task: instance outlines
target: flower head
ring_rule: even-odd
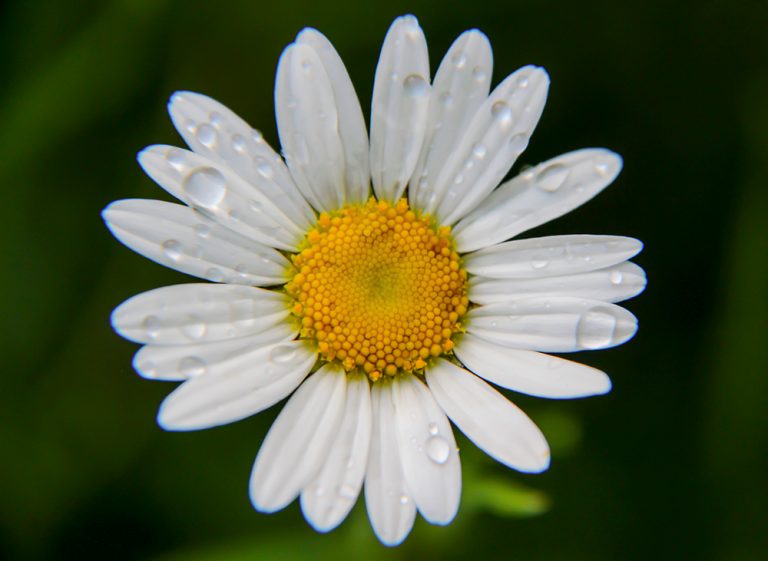
[[[394,21],[385,39],[375,77],[369,142],[361,107],[341,59],[326,38],[314,29],[303,30],[279,59],[275,95],[278,130],[285,161],[266,144],[261,134],[215,100],[190,92],[175,93],[169,105],[170,117],[192,151],[166,146],[148,146],[138,158],[146,173],[185,205],[149,200],[118,200],[103,212],[109,228],[120,241],[154,261],[215,283],[177,285],[153,290],[130,299],[115,310],[111,321],[120,335],[142,344],[133,365],[146,378],[184,382],[160,406],[159,424],[169,430],[203,429],[245,418],[291,396],[267,435],[254,463],[249,494],[257,510],[272,513],[299,497],[305,517],[317,530],[328,531],[344,521],[364,485],[367,509],[375,533],[384,544],[399,544],[411,529],[417,509],[429,523],[448,524],[457,512],[462,484],[459,457],[449,419],[491,457],[521,472],[543,472],[551,462],[546,439],[532,421],[487,382],[525,394],[553,398],[581,397],[609,392],[610,380],[599,370],[547,354],[606,348],[626,342],[636,332],[635,316],[614,304],[640,293],[646,284],[643,270],[627,261],[642,249],[638,240],[614,236],[570,235],[507,241],[578,206],[606,187],[619,173],[622,159],[605,149],[584,149],[553,158],[499,185],[526,146],[544,108],[550,78],[542,68],[524,66],[491,90],[491,47],[482,32],[467,31],[454,42],[431,81],[425,38],[414,16],[404,16]]]

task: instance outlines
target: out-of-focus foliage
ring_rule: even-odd
[[[427,0],[380,2],[114,0],[14,0],[0,6],[0,253],[3,263],[0,332],[4,359],[0,382],[0,560],[84,559],[184,561],[279,559],[409,559],[644,560],[648,559],[759,560],[768,552],[768,480],[763,466],[768,455],[768,345],[768,41],[765,2],[488,1],[449,3]],[[365,108],[369,103],[378,49],[391,19],[407,11],[417,14],[428,37],[433,70],[455,36],[471,26],[485,30],[494,47],[495,81],[527,62],[545,66],[553,78],[548,107],[520,167],[584,146],[608,146],[625,156],[625,168],[615,185],[583,208],[529,235],[587,233],[631,235],[647,243],[638,260],[650,276],[647,292],[627,305],[641,320],[640,334],[624,348],[575,357],[611,373],[615,389],[608,396],[580,401],[549,402],[510,394],[540,425],[553,446],[553,467],[541,476],[519,475],[496,464],[460,436],[464,476],[463,502],[456,521],[444,529],[419,521],[404,546],[389,551],[374,539],[361,502],[340,529],[321,536],[306,526],[296,505],[270,517],[253,512],[247,497],[247,480],[253,458],[278,408],[231,426],[198,433],[164,434],[153,421],[158,403],[173,385],[140,380],[129,367],[134,346],[118,338],[108,326],[110,309],[138,291],[189,280],[133,254],[110,237],[98,212],[117,197],[168,198],[140,172],[133,155],[148,143],[180,143],[165,113],[164,102],[178,88],[205,92],[232,107],[276,145],[272,96],[274,72],[281,49],[307,24],[323,30],[343,56]]]

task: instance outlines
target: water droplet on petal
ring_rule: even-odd
[[[226,194],[226,181],[222,173],[215,169],[208,167],[196,169],[184,181],[183,187],[193,204],[206,208],[216,207],[224,198]]]
[[[308,60],[304,60],[300,63],[302,68],[305,72],[309,72],[312,68],[312,62]]]
[[[149,315],[144,318],[142,325],[145,330],[146,330],[147,336],[150,340],[154,340],[157,336],[159,332],[160,326],[160,320],[157,316],[153,315]]]
[[[180,172],[184,169],[186,162],[185,154],[182,150],[175,148],[170,148],[166,153],[166,161],[175,169]]]
[[[537,174],[536,181],[536,185],[545,192],[555,192],[564,184],[570,173],[569,168],[561,164],[553,164],[546,167]]]
[[[191,315],[181,329],[183,334],[187,337],[194,340],[198,340],[204,337],[206,333],[207,327],[200,316]]]
[[[513,116],[512,111],[510,107],[506,102],[502,101],[496,101],[491,107],[491,114],[501,125],[506,126],[510,124],[512,120]]]
[[[451,106],[453,102],[453,96],[448,92],[444,92],[439,95],[439,99],[441,103],[447,107]]]
[[[242,154],[245,150],[246,146],[245,138],[241,134],[236,134],[232,136],[232,145],[234,150]]]
[[[432,436],[427,440],[426,447],[426,452],[429,459],[435,463],[440,464],[446,463],[450,455],[450,446],[447,440],[440,436]]]
[[[517,83],[518,87],[523,89],[528,87],[529,83],[529,76],[527,75],[523,75],[525,76],[520,76],[517,81]]]
[[[421,76],[417,74],[411,74],[404,79],[403,86],[405,93],[413,97],[421,97],[427,94],[428,90],[428,85],[426,80]]]
[[[254,129],[253,129],[251,134],[252,138],[253,141],[257,143],[263,143],[263,135],[260,130]]]
[[[217,137],[217,132],[210,124],[204,124],[198,127],[196,135],[198,141],[206,147],[210,148],[216,143]]]
[[[549,260],[543,256],[534,256],[531,262],[531,267],[535,269],[543,269],[549,265]]]
[[[202,375],[206,372],[206,363],[198,357],[193,356],[189,356],[181,359],[178,366],[179,373],[187,377],[194,377]]]
[[[479,159],[483,159],[487,153],[487,148],[481,143],[475,143],[472,148],[472,152],[475,157]]]
[[[516,154],[519,154],[523,152],[527,146],[529,141],[529,137],[526,133],[522,133],[514,135],[510,138],[509,143],[509,147],[512,152]]]
[[[193,228],[196,235],[201,238],[206,239],[210,237],[211,230],[209,226],[205,224],[196,224]]]
[[[339,495],[343,498],[351,500],[356,498],[357,493],[355,488],[351,485],[347,484],[342,484],[339,489]]]
[[[272,179],[274,176],[274,169],[272,165],[268,161],[263,158],[255,158],[254,162],[256,169],[261,176],[267,179]]]
[[[609,175],[609,166],[605,163],[599,163],[594,166],[594,169],[597,174],[603,177],[605,177]]]
[[[409,498],[407,495],[403,494],[401,494],[399,498],[399,500],[400,504],[405,505],[407,505],[408,504],[410,499]]]
[[[476,66],[472,71],[473,76],[477,82],[483,82],[486,78],[487,77],[487,73],[484,68],[480,66]]]
[[[611,344],[614,340],[615,333],[617,326],[617,318],[607,309],[602,309],[599,307],[594,307],[586,311],[580,318],[576,327],[576,336],[578,344],[583,348],[588,349],[596,349],[604,347]]]
[[[207,269],[205,276],[210,280],[214,282],[222,282],[224,279],[224,275],[220,269],[214,267]]]
[[[624,279],[623,280],[623,275],[621,271],[615,270],[611,272],[610,277],[610,282],[615,285],[618,285],[622,283]]]
[[[212,124],[216,127],[219,127],[223,122],[223,118],[221,114],[217,112],[214,111],[209,114],[209,119]]]
[[[428,424],[428,430],[430,434],[431,435],[437,435],[439,430],[437,424],[433,422]]]
[[[463,52],[459,51],[452,56],[452,61],[456,68],[462,68],[465,66],[467,59],[466,55]]]
[[[166,241],[162,243],[162,248],[165,256],[173,261],[178,261],[182,256],[182,246],[180,242],[176,240],[171,239]]]
[[[280,363],[284,363],[288,362],[294,358],[296,354],[296,349],[294,346],[286,345],[279,345],[274,347],[270,353],[270,359],[275,362]]]

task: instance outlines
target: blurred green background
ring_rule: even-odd
[[[339,2],[16,0],[0,6],[0,155],[2,288],[0,406],[0,560],[82,559],[182,561],[268,559],[411,559],[642,560],[651,559],[758,560],[768,555],[768,320],[768,11],[766,1],[488,1]],[[606,397],[556,403],[513,396],[543,428],[553,445],[553,468],[537,477],[503,469],[463,439],[464,495],[457,520],[445,529],[418,522],[404,546],[390,551],[376,543],[360,502],[341,529],[319,536],[304,523],[297,504],[275,515],[257,514],[248,503],[247,482],[253,458],[279,407],[235,425],[197,433],[165,434],[155,424],[156,407],[173,385],[141,380],[129,367],[135,346],[114,335],[107,321],[112,307],[141,290],[190,280],[133,254],[110,236],[98,214],[112,199],[133,197],[168,198],[139,170],[133,155],[148,143],[181,143],[165,113],[165,101],[177,88],[201,91],[229,105],[276,144],[272,97],[274,72],[280,52],[303,26],[316,26],[332,40],[346,62],[367,114],[379,47],[392,18],[408,11],[417,14],[428,38],[433,70],[455,36],[473,26],[490,36],[495,56],[495,83],[524,63],[544,65],[552,77],[549,103],[532,142],[516,168],[585,146],[608,146],[625,156],[625,169],[615,184],[590,204],[532,234],[603,233],[642,238],[647,249],[636,259],[648,272],[649,289],[628,306],[642,321],[638,336],[624,347],[575,357],[612,374],[615,390]]]

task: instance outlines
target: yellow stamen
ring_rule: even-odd
[[[417,217],[404,198],[393,205],[372,199],[362,206],[348,206],[333,214],[322,213],[315,227],[308,232],[304,248],[292,258],[297,272],[285,287],[294,299],[292,310],[301,322],[301,337],[315,341],[322,359],[339,362],[345,370],[362,369],[372,381],[402,372],[423,370],[430,358],[449,352],[453,347],[452,336],[460,330],[460,319],[468,307],[466,276],[454,247],[449,227],[433,227],[428,216]]]

